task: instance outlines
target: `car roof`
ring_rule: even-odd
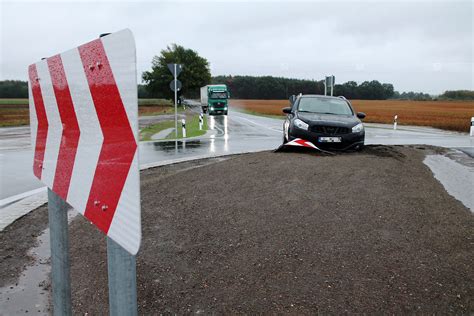
[[[339,96],[329,96],[313,94],[307,94],[299,96],[302,98],[310,98],[315,97],[322,98],[326,98],[341,99]]]

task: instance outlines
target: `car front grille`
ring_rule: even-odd
[[[327,126],[315,125],[316,126],[311,126],[310,130],[313,132],[318,133],[332,135],[336,135],[347,134],[351,132],[351,129],[344,127],[331,126]]]

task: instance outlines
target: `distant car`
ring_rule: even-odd
[[[365,139],[365,133],[363,123],[360,121],[367,116],[363,112],[356,113],[352,107],[350,102],[343,97],[336,97],[317,95],[301,95],[299,96],[290,98],[291,107],[284,108],[283,112],[288,114],[283,126],[283,143],[299,138],[309,141],[318,147],[327,149],[340,150],[359,149],[363,148]]]

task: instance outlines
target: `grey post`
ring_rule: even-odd
[[[51,264],[52,270],[51,275],[52,281],[53,303],[53,311],[54,315],[72,315],[71,304],[71,293],[70,270],[69,253],[68,230],[68,221],[67,216],[68,204],[60,197],[50,189],[48,189],[48,212],[50,232],[51,256]]]
[[[107,249],[108,271],[109,305],[109,314],[114,316],[117,315],[137,315],[137,301],[136,278],[136,257],[130,254],[123,248],[111,239],[107,237]]]
[[[333,76],[331,76],[331,81],[330,79],[331,83],[331,96],[333,96],[333,93],[335,81],[335,77]]]
[[[174,64],[174,90],[175,108],[175,136],[176,140],[178,137],[178,133],[177,116],[177,73],[176,75],[177,68],[177,64]]]

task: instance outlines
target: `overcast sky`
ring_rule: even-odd
[[[1,30],[0,79],[27,79],[27,66],[41,58],[64,51],[95,38],[101,33],[130,28],[134,34],[137,46],[138,76],[150,68],[152,57],[173,42],[195,50],[210,62],[212,75],[269,75],[320,80],[326,75],[334,74],[338,83],[354,80],[360,82],[373,79],[394,84],[397,91],[420,91],[436,94],[452,89],[474,89],[473,1],[326,1],[259,1],[221,1],[141,2],[131,1],[81,2],[7,1],[1,0]]]

